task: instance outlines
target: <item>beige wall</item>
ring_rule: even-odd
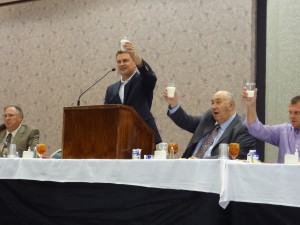
[[[300,94],[300,90],[299,86],[300,82],[300,26],[300,1],[296,0],[287,0],[283,1],[279,0],[268,1],[267,16],[267,41],[266,88],[266,124],[275,124],[289,122],[288,117],[288,105],[292,97]],[[266,143],[265,160],[268,161],[277,161],[277,148]]]
[[[1,79],[0,102],[1,109],[8,104],[20,104],[24,110],[26,123],[36,126],[41,132],[41,141],[49,145],[51,152],[61,147],[63,106],[74,106],[80,93],[115,65],[114,57],[118,40],[123,35],[127,35],[136,45],[138,52],[152,66],[158,77],[153,104],[153,111],[164,142],[178,142],[182,153],[192,135],[175,126],[166,115],[167,106],[162,97],[162,93],[166,84],[173,79],[176,83],[183,107],[192,114],[203,113],[210,105],[210,98],[213,93],[222,89],[232,91],[237,97],[237,113],[245,114],[245,108],[240,99],[240,91],[244,81],[254,79],[255,67],[255,0],[164,0],[129,0],[125,1],[113,0],[44,0],[0,8],[0,75]],[[86,105],[102,104],[107,86],[119,79],[117,73],[112,73],[88,93],[82,97],[81,104]]]

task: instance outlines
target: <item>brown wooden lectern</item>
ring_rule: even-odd
[[[132,107],[121,105],[100,105],[96,106],[64,107],[62,147],[64,159],[88,159],[92,158],[103,159],[132,159],[132,149],[138,148],[142,149],[142,158],[144,154],[153,154],[155,146],[155,133],[149,127],[142,118]]]

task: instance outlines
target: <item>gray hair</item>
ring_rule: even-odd
[[[23,113],[21,107],[20,107],[16,105],[8,105],[4,107],[4,111],[8,108],[13,107],[11,108],[15,108],[17,114],[21,116],[22,117],[23,117]]]
[[[231,101],[235,102],[235,98],[233,94],[231,92],[227,92],[227,102],[231,102]]]

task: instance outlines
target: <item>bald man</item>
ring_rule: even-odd
[[[165,100],[169,103],[168,115],[173,121],[177,125],[181,128],[189,132],[194,133],[182,157],[184,158],[217,158],[219,154],[219,150],[218,147],[220,143],[239,143],[241,150],[237,158],[240,159],[246,159],[248,151],[251,149],[255,149],[256,139],[250,135],[247,128],[243,123],[244,119],[239,116],[235,111],[235,101],[234,97],[230,92],[224,91],[219,91],[214,94],[211,99],[211,108],[200,116],[196,116],[188,115],[179,104],[178,95],[176,90],[174,98],[167,97],[167,92],[165,89],[164,96]],[[198,152],[203,145],[207,143],[206,139],[208,138],[213,131],[215,127],[218,127],[216,134],[211,143],[205,151],[200,157]]]

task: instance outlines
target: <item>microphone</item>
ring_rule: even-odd
[[[77,101],[77,106],[80,106],[80,99],[82,96],[84,94],[88,91],[95,85],[100,81],[111,72],[116,70],[117,69],[113,68],[111,70],[106,73],[106,74],[96,81],[96,82],[83,92],[81,93]]]

